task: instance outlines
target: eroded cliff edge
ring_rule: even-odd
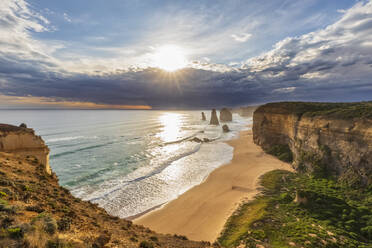
[[[295,169],[316,174],[331,176],[336,176],[340,179],[352,184],[359,184],[366,185],[371,183],[372,165],[372,102],[350,103],[317,103],[295,102],[283,102],[279,103],[271,103],[260,106],[253,114],[253,134],[254,142],[259,145],[266,151],[273,153],[283,153],[283,159],[292,161]],[[285,154],[287,149],[291,154]]]
[[[49,163],[49,148],[45,144],[41,137],[36,135],[35,134],[34,130],[26,127],[19,127],[11,125],[5,124],[0,124],[0,151],[10,153],[17,155],[21,157],[26,157],[31,155],[37,158],[40,163],[44,166],[47,173],[51,175],[51,171]]]

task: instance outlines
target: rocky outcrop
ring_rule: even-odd
[[[219,125],[219,122],[217,116],[216,111],[214,108],[211,113],[210,125]]]
[[[300,171],[305,171],[321,175],[329,174],[337,176],[341,179],[350,183],[367,184],[371,183],[372,167],[372,103],[348,104],[310,103],[291,103],[285,102],[267,104],[260,107],[254,112],[253,121],[253,138],[255,143],[261,146],[264,150],[269,151],[274,149],[279,150],[285,150],[285,147],[289,147],[293,157],[293,166]]]
[[[229,127],[225,124],[222,126],[223,133],[224,131],[225,133],[230,131]]]
[[[220,121],[223,122],[231,122],[232,120],[232,114],[230,110],[226,108],[222,108],[220,111]]]
[[[202,117],[202,121],[206,121],[206,117],[204,112],[201,113]]]
[[[49,163],[49,150],[40,136],[35,135],[34,130],[27,128],[23,125],[19,127],[5,124],[0,124],[0,152],[11,153],[22,157],[33,156],[37,159],[40,164],[44,166],[47,173],[51,175],[51,171]]]

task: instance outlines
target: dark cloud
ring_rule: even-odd
[[[372,1],[358,3],[346,12],[340,20],[324,29],[297,37],[288,38],[277,43],[272,50],[246,61],[240,69],[218,70],[189,68],[173,73],[167,73],[155,68],[138,69],[90,74],[70,72],[62,66],[63,62],[55,60],[44,54],[41,50],[25,49],[31,41],[25,30],[22,37],[13,37],[19,39],[25,42],[16,44],[21,47],[16,51],[12,50],[12,45],[10,39],[0,41],[7,44],[4,49],[0,48],[0,93],[4,95],[46,97],[71,101],[92,102],[99,104],[148,105],[158,108],[194,108],[228,106],[233,106],[282,100],[345,101],[372,100],[372,91]],[[10,27],[19,27],[15,24],[8,24],[12,19],[6,16],[0,22]],[[20,23],[20,18],[12,21]],[[212,69],[214,65],[207,65]]]

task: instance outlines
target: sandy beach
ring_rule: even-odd
[[[261,175],[271,170],[278,169],[284,169],[291,170],[290,165],[279,160],[274,157],[264,153],[261,148],[253,143],[251,131],[244,131],[240,133],[239,138],[229,141],[228,144],[234,147],[234,155],[231,162],[220,167],[211,173],[203,183],[194,187],[166,205],[159,209],[149,212],[134,220],[134,223],[146,226],[157,232],[184,235],[193,240],[215,241],[228,218],[239,205],[243,201],[251,200],[258,193],[257,188],[258,180]]]

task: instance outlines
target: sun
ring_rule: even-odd
[[[187,66],[187,61],[185,53],[183,49],[177,46],[173,45],[166,45],[160,47],[156,49],[152,59],[153,60],[153,64],[156,68],[157,67],[166,71],[172,72],[183,68]]]

